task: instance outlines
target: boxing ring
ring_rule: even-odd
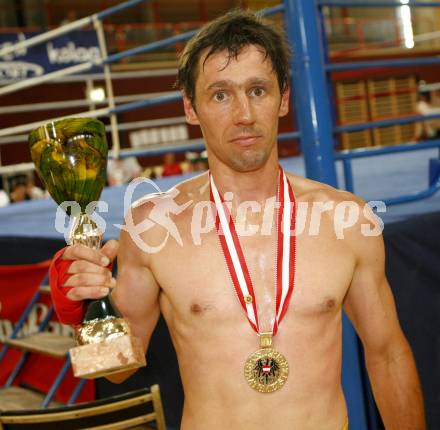
[[[304,157],[282,160],[282,164],[287,169],[325,183],[354,192],[369,200],[382,200],[389,206],[388,211],[381,215],[386,224],[437,211],[440,203],[440,169],[438,161],[439,139],[414,143],[410,142],[390,147],[378,147],[354,150],[336,151],[337,134],[347,132],[440,118],[440,114],[426,116],[414,115],[401,118],[340,126],[336,124],[332,112],[334,97],[330,83],[331,74],[338,71],[363,69],[384,66],[396,68],[409,65],[440,64],[440,58],[420,58],[343,63],[330,63],[324,28],[323,7],[401,7],[402,1],[285,0],[281,5],[262,11],[262,15],[284,14],[287,34],[294,51],[292,63],[292,85],[298,131],[280,134],[279,141],[299,139]],[[113,94],[111,73],[109,65],[134,55],[150,52],[185,41],[194,35],[192,31],[114,54],[108,55],[101,21],[106,17],[146,0],[131,0],[89,17],[84,18],[26,41],[0,50],[0,57],[21,48],[33,46],[70,31],[92,25],[97,32],[101,55],[100,61],[84,63],[42,76],[13,83],[0,89],[0,97],[7,94],[64,76],[87,71],[99,66],[103,69],[108,97],[106,107],[76,114],[91,117],[109,117],[112,146],[109,157],[118,158],[162,154],[171,151],[202,150],[203,142],[199,139],[183,145],[140,149],[120,149],[118,133],[118,113],[175,102],[181,99],[180,92],[171,92],[166,95],[116,105]],[[343,341],[343,385],[349,410],[350,426],[356,430],[379,430],[375,410],[364,372],[362,355],[358,340],[348,319],[344,315]],[[11,235],[24,238],[37,237],[54,241],[53,249],[62,246],[62,235],[53,231],[56,206],[51,200],[36,202],[29,202],[0,209],[0,240],[5,245]],[[123,202],[124,186],[104,190],[102,199],[109,202],[110,210],[103,216],[109,227],[106,233],[107,238],[117,238],[118,232],[114,224],[121,224],[124,211]],[[40,124],[42,121],[0,129],[0,145],[4,138],[25,134]],[[157,180],[157,185],[164,190],[174,185],[181,177]],[[410,1],[406,3],[413,7],[440,7],[440,2],[424,2]],[[402,187],[400,182],[402,169],[410,180]],[[389,165],[391,176],[380,171],[379,165]],[[11,166],[0,166],[0,173],[11,172]],[[396,186],[403,189],[403,195],[394,195]],[[161,351],[171,361],[176,358],[169,352]],[[32,169],[32,164],[18,166],[22,169]],[[162,321],[158,332],[166,335]],[[430,175],[422,169],[429,163]],[[166,407],[167,388],[163,392]],[[142,193],[153,191],[143,188]],[[376,179],[372,185],[371,175]]]

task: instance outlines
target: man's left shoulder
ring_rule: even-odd
[[[304,211],[310,219],[310,222],[318,220],[324,222],[327,227],[333,230],[335,237],[356,245],[368,244],[370,246],[375,241],[374,237],[380,239],[383,229],[383,221],[374,212],[368,203],[358,196],[346,191],[337,189],[329,185],[316,181],[294,175],[288,174],[288,178],[293,188],[296,200],[299,206],[305,205]]]
[[[318,202],[333,202],[336,204],[344,202],[352,202],[364,206],[366,202],[361,198],[347,191],[338,189],[327,184],[317,181],[289,173],[287,173],[287,177],[292,186],[296,198],[301,201]]]

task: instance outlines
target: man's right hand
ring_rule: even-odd
[[[72,274],[63,286],[72,288],[67,292],[66,297],[74,301],[78,301],[86,299],[96,299],[104,297],[108,294],[110,288],[113,288],[116,284],[116,280],[112,277],[112,273],[108,266],[115,258],[117,254],[119,243],[114,240],[109,240],[101,249],[96,250],[83,245],[73,245],[66,248],[61,258],[64,260],[74,260],[70,266],[67,273]]]

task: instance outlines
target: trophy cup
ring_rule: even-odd
[[[107,155],[108,151],[104,124],[97,120],[86,118],[68,118],[46,124],[29,133],[29,141],[32,159],[40,178],[55,201],[60,205],[66,201],[76,201],[81,209],[80,213],[76,214],[68,208],[63,207],[69,216],[74,216],[68,242],[69,246],[78,243],[97,249],[100,248],[103,234],[91,216],[94,208],[93,203],[97,201],[105,184],[106,177]],[[119,315],[109,295],[105,298],[88,302],[83,322],[76,330],[75,337],[78,346],[70,349],[72,367],[75,377],[94,378],[125,370],[146,366],[145,357],[140,340],[132,335],[128,323]]]

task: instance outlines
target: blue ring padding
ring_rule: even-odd
[[[292,132],[280,133],[278,136],[278,142],[285,141],[296,139],[300,139],[301,137],[301,133],[298,131],[294,132]]]
[[[440,118],[440,114],[431,114],[427,115],[415,115],[407,116],[399,118],[395,118],[383,120],[372,121],[367,123],[359,123],[340,126],[335,127],[334,130],[336,133],[358,131],[366,129],[370,129],[378,127],[383,127],[401,124],[405,124],[414,122],[431,120]]]
[[[352,193],[354,193],[354,181],[353,176],[351,159],[347,158],[345,159],[339,160],[342,161],[343,169],[343,175],[344,179],[345,187],[346,190]],[[336,158],[335,156],[335,160],[337,161]]]
[[[97,18],[101,20],[111,15],[131,7],[141,3],[151,1],[149,0],[130,0],[128,1],[114,6],[107,9],[96,14]]]
[[[431,197],[439,191],[440,187],[440,183],[435,183],[427,189],[423,191],[412,194],[405,195],[398,197],[382,199],[377,200],[382,200],[385,204],[387,206],[397,205],[407,203],[423,200],[427,198]]]
[[[182,143],[166,145],[152,145],[149,147],[145,147],[138,149],[123,150],[118,154],[120,159],[131,157],[152,156],[164,155],[166,153],[171,152],[178,153],[190,151],[202,151],[206,148],[203,142],[203,139],[201,138],[199,143],[182,144]],[[278,142],[285,141],[296,139],[299,139],[301,136],[299,132],[287,132],[285,133],[280,133],[278,136]],[[113,160],[114,156],[110,151],[108,158]]]
[[[334,72],[363,69],[372,68],[395,67],[403,67],[417,65],[431,65],[440,64],[440,58],[438,57],[431,58],[421,57],[409,59],[389,60],[385,60],[362,62],[336,63],[326,64],[325,67],[326,71],[330,72]]]
[[[440,148],[440,140],[438,140],[425,141],[418,143],[406,144],[377,148],[365,148],[354,150],[335,153],[335,160],[343,162],[343,170],[345,185],[345,189],[350,192],[354,193],[354,183],[351,159],[359,158],[363,158],[381,155],[430,149],[436,148]],[[440,178],[424,190],[396,197],[382,198],[374,199],[382,201],[388,206],[414,202],[426,199],[431,197],[439,191],[440,187]]]
[[[428,141],[422,141],[418,143],[401,144],[397,145],[390,146],[356,149],[348,151],[335,152],[334,159],[339,160],[361,158],[395,153],[416,151],[436,148],[440,146],[440,140],[430,140]]]
[[[119,159],[130,158],[128,157],[156,156],[163,155],[170,152],[177,153],[185,152],[190,151],[202,151],[205,149],[205,145],[202,143],[184,144],[180,143],[177,145],[172,145],[152,146],[151,148],[145,147],[141,149],[131,149],[127,151],[122,150],[119,154]],[[113,153],[109,153],[108,158],[110,159],[114,159]]]
[[[411,0],[407,3],[403,4],[398,0],[389,0],[375,1],[361,0],[357,1],[339,0],[317,0],[316,2],[318,6],[345,7],[359,7],[363,8],[376,7],[398,7],[402,6],[421,7],[440,7],[440,2],[422,2]]]
[[[167,95],[145,100],[136,101],[123,104],[117,106],[109,110],[109,113],[121,113],[129,111],[146,107],[156,106],[168,103],[179,101],[183,98],[181,95],[177,95],[171,94],[173,95]]]
[[[260,10],[254,13],[258,16],[270,16],[279,13],[284,12],[285,8],[284,4],[280,4],[280,5],[275,6],[265,9]]]
[[[135,48],[115,54],[108,56],[103,62],[103,64],[107,64],[112,63],[118,61],[127,57],[149,52],[181,42],[189,39],[199,31],[197,29],[164,39],[144,45]]]

